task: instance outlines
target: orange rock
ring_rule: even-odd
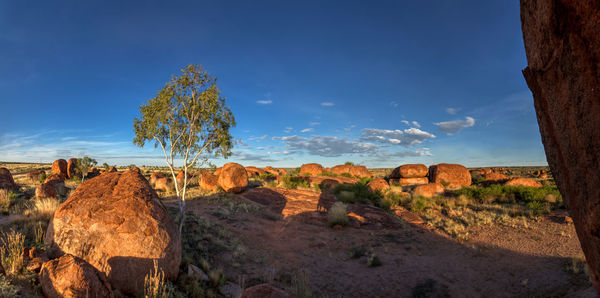
[[[116,172],[118,171],[115,166],[112,166],[106,171],[110,173],[111,172]]]
[[[179,171],[179,172],[176,177],[177,182],[180,188],[182,188],[185,181],[184,180],[185,176],[184,171]],[[193,176],[190,171],[187,174],[187,184],[189,185]]]
[[[428,184],[420,185],[416,187],[413,191],[413,197],[420,197],[418,196],[429,198],[440,195],[444,193],[444,187],[442,184],[438,183],[430,183]]]
[[[220,168],[216,168],[213,174],[217,176],[219,176],[221,172],[222,168],[221,166]]]
[[[348,174],[354,177],[361,177],[359,178],[368,177],[373,177],[373,175],[365,166],[345,165],[336,165],[330,169],[330,172],[337,175]]]
[[[248,185],[248,176],[246,171],[244,167],[239,164],[235,163],[228,163],[223,166],[220,174],[218,178],[218,183],[221,188],[227,192],[238,193],[242,192]]]
[[[30,172],[26,175],[28,179],[29,179],[36,182],[40,180],[40,177],[42,177],[42,175],[45,175],[45,171],[43,170],[35,170]]]
[[[155,184],[157,179],[159,178],[163,178],[166,176],[163,173],[159,172],[155,172],[151,173],[149,182],[151,183],[149,184]]]
[[[490,181],[501,181],[509,179],[507,177],[507,176],[498,172],[489,172],[491,173],[487,173],[483,176],[485,180]]]
[[[456,189],[460,188],[464,186],[470,186],[472,177],[468,169],[462,165],[454,164],[449,164],[441,163],[443,164],[434,165],[430,166],[429,171],[429,178],[430,182],[435,183],[448,184],[447,189]]]
[[[416,178],[400,178],[397,180],[400,185],[403,186],[420,185],[429,183],[429,181],[427,177],[418,177]]]
[[[426,166],[422,164],[405,164],[394,169],[389,177],[394,179],[405,178],[418,178],[427,176],[428,170]]]
[[[173,186],[173,184],[171,178],[165,177],[160,177],[162,178],[157,178],[155,182],[155,187],[153,187],[157,190],[162,190],[166,192],[168,192]]]
[[[78,173],[77,167],[78,163],[78,160],[75,158],[71,158],[68,160],[67,167],[67,177],[70,179],[77,177]]]
[[[214,191],[218,189],[219,187],[218,181],[218,177],[207,171],[202,171],[200,175],[199,184],[200,188],[204,190],[210,191]]]
[[[166,278],[173,281],[177,278],[181,257],[181,242],[177,228],[166,209],[160,202],[156,193],[141,174],[135,171],[130,171],[108,173],[83,182],[76,190],[55,212],[46,232],[45,241],[48,251],[68,253],[81,258],[100,271],[105,273],[114,288],[131,295],[143,293],[144,279],[145,275],[154,269],[152,260],[157,260],[159,269],[164,271]]]
[[[315,163],[310,163],[308,164],[303,164],[301,167],[300,171],[300,175],[303,176],[306,174],[309,174],[313,176],[317,176],[321,175],[324,171],[324,169],[322,165]]]
[[[41,269],[40,276],[40,282],[44,295],[49,298],[60,297],[114,297],[111,287],[104,273],[100,272],[95,268],[83,260],[74,256],[69,254],[65,254],[59,258],[44,263]]]
[[[542,187],[542,184],[534,179],[530,178],[512,178],[507,181],[504,185],[511,186],[526,186],[533,187],[537,188]]]
[[[52,165],[52,173],[58,174],[61,175],[62,178],[65,179],[68,177],[67,170],[67,166],[68,164],[66,160],[62,159],[57,159],[59,160],[54,161]]]
[[[372,190],[375,191],[384,191],[388,189],[390,187],[388,183],[385,179],[379,178],[378,178],[369,182],[367,186]]]
[[[245,167],[246,172],[249,177],[262,175],[268,172],[266,171],[253,166],[247,166],[249,167]]]
[[[3,167],[4,168],[0,168],[0,189],[15,190],[18,188],[16,184],[13,179],[12,175],[8,169]]]

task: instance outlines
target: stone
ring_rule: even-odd
[[[272,166],[268,166],[263,170],[266,172],[277,176],[278,175],[287,175],[287,171],[283,170],[285,169],[277,168],[277,169],[270,167]]]
[[[301,166],[300,173],[301,176],[307,175],[318,176],[322,174],[323,174],[324,170],[322,165],[315,163],[311,163],[307,164],[304,164]]]
[[[401,186],[410,186],[417,185],[428,184],[429,183],[429,179],[426,177],[417,177],[413,178],[400,178],[396,180]]]
[[[41,170],[35,170],[28,173],[27,173],[26,177],[32,181],[37,182],[44,177],[45,180],[46,175],[45,171],[40,169]]]
[[[179,188],[182,188],[185,181],[185,175],[183,170],[181,171],[179,171],[176,177],[177,182],[179,186]],[[188,186],[190,184],[193,177],[192,173],[188,171],[187,176],[187,182]]]
[[[157,190],[162,190],[166,192],[170,191],[174,186],[171,178],[167,177],[163,177],[156,179],[154,188]]]
[[[116,172],[118,171],[115,166],[112,166],[106,171],[110,173],[111,172]]]
[[[219,176],[221,172],[222,168],[221,166],[220,168],[216,168],[214,172],[213,173],[214,175]]]
[[[483,176],[486,181],[492,181],[497,182],[507,180],[508,178],[507,176],[501,173],[497,172],[490,172],[483,175]]]
[[[396,179],[403,178],[418,178],[427,176],[428,172],[428,168],[422,164],[405,164],[394,169],[390,175],[390,178]]]
[[[250,287],[244,290],[241,296],[243,298],[289,298],[296,297],[292,295],[279,288],[278,288],[271,284],[265,283],[266,284],[261,284]]]
[[[45,296],[49,298],[60,297],[96,297],[100,298],[105,297],[114,297],[110,284],[104,274],[80,258],[74,256],[69,254],[65,254],[59,258],[44,263],[41,269],[40,276],[40,282],[42,290]]]
[[[225,297],[238,298],[242,297],[241,296],[243,291],[242,288],[238,285],[232,282],[227,282],[222,286],[221,286],[220,291]]]
[[[94,167],[93,168],[89,170],[85,177],[85,179],[91,179],[101,175],[101,171],[98,169]]]
[[[81,258],[100,271],[105,273],[112,286],[124,293],[137,295],[143,292],[144,276],[154,270],[154,261],[158,261],[158,266],[169,280],[175,280],[178,275],[182,249],[177,227],[155,192],[139,172],[130,171],[108,173],[83,182],[75,191],[55,212],[49,224],[45,237],[45,242],[50,258],[65,253]]]
[[[0,189],[12,190],[16,190],[18,187],[14,181],[12,175],[8,169],[3,167],[1,168],[0,169]]]
[[[420,185],[416,187],[413,191],[413,197],[423,197],[430,198],[435,196],[442,195],[444,192],[444,186],[440,183],[430,183],[428,184]]]
[[[339,165],[332,167],[329,171],[332,173],[337,175],[348,174],[353,177],[358,177],[362,178],[367,177],[369,178],[374,176],[373,175],[365,166],[345,165]]]
[[[451,189],[457,189],[466,186],[470,186],[472,182],[472,178],[470,173],[468,169],[462,165],[456,164],[450,164],[440,163],[442,164],[434,165],[430,166],[429,171],[429,181],[433,183],[440,183],[443,185],[447,185],[446,188]]]
[[[151,183],[149,184],[155,184],[157,179],[159,178],[163,178],[166,176],[163,173],[159,172],[155,172],[151,173],[149,182]]]
[[[68,177],[67,172],[67,166],[68,164],[66,160],[62,159],[58,159],[53,162],[52,167],[51,169],[52,173],[60,175],[63,178],[61,179],[65,179]]]
[[[600,205],[598,201],[600,194],[600,174],[597,170],[600,158],[600,116],[600,77],[599,73],[600,49],[600,7],[596,1],[558,0],[522,0],[521,5],[521,15],[523,35],[528,65],[522,72],[533,95],[537,118],[548,164],[574,223],[589,268],[590,278],[596,290],[600,292],[600,220]]]
[[[200,173],[199,186],[200,188],[204,190],[210,191],[214,191],[218,189],[219,187],[218,181],[218,177],[207,171],[203,171]]]
[[[235,163],[228,163],[223,166],[220,174],[218,178],[218,184],[224,191],[234,193],[239,193],[243,191],[248,185],[248,176],[246,171],[244,167],[239,164]]]
[[[203,270],[192,264],[189,264],[188,266],[188,270],[187,274],[199,280],[205,281],[209,281],[209,277],[207,275]]]
[[[376,191],[380,191],[382,192],[390,188],[389,184],[388,183],[385,179],[380,178],[376,178],[369,182],[367,185],[371,190]]]
[[[42,183],[36,187],[35,194],[37,199],[48,198],[55,198],[57,197],[57,193],[55,188],[53,184],[47,183]]]
[[[524,178],[520,177],[518,178],[512,178],[505,182],[504,185],[511,186],[524,186],[533,187],[537,188],[542,187],[542,184],[536,180],[532,178]]]
[[[78,177],[80,174],[78,168],[77,170],[78,160],[75,158],[70,158],[67,163],[67,177],[70,179]]]

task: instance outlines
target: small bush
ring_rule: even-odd
[[[374,179],[370,177],[364,177],[360,178],[360,179],[358,183],[366,185]]]
[[[351,185],[339,184],[334,188],[334,193],[339,200],[347,204],[368,204],[378,206],[380,206],[381,200],[384,196],[378,191],[373,191],[365,185],[360,183]]]
[[[361,257],[366,255],[367,251],[365,247],[363,246],[356,246],[358,247],[353,247],[350,251],[350,258],[353,259],[357,259]]]
[[[172,285],[165,279],[165,275],[163,271],[158,269],[158,262],[154,259],[154,271],[149,273],[145,276],[144,285],[144,298],[162,298],[171,297],[173,292]]]
[[[0,276],[0,297],[16,297],[20,290],[18,286],[11,284],[9,280],[6,276]]]
[[[261,174],[256,178],[263,180],[271,179],[275,177],[273,174],[269,173],[263,173],[265,174]]]
[[[0,212],[3,214],[7,215],[9,212],[9,208],[10,208],[13,194],[11,191],[4,189],[0,189]]]
[[[24,245],[25,237],[19,232],[12,230],[9,232],[2,234],[0,252],[0,256],[2,264],[8,275],[12,275],[18,273],[22,270],[23,266],[23,261]]]
[[[46,180],[47,176],[45,172],[43,172],[38,176],[38,180],[40,184],[44,182]]]
[[[331,172],[324,172],[320,175],[322,176],[331,177],[337,177],[337,174],[335,174]]]
[[[281,183],[284,188],[295,189],[300,188],[298,187],[305,188],[309,188],[308,182],[301,177],[284,176],[282,177],[282,181]]]
[[[344,165],[348,165],[352,166],[356,165],[352,162],[348,161],[344,163]]]
[[[348,178],[352,178],[352,175],[349,173],[341,173],[340,176],[347,177]]]
[[[371,253],[368,257],[367,262],[367,266],[370,267],[377,267],[382,265],[382,263],[378,257],[375,253]]]
[[[344,226],[348,224],[347,206],[343,203],[341,202],[335,202],[328,212],[328,223],[330,227],[332,227],[339,224],[340,225]]]

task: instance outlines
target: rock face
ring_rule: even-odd
[[[172,182],[171,178],[166,177],[162,177],[155,180],[155,189],[158,190],[162,190],[166,192],[170,190],[174,187]]]
[[[59,174],[64,179],[68,178],[67,169],[68,164],[66,160],[62,159],[57,159],[59,160],[55,160],[52,165],[52,173]]]
[[[556,0],[521,1],[521,20],[528,65],[522,72],[532,93],[541,135],[550,169],[564,198],[568,210],[573,219],[581,245],[590,269],[590,276],[596,290],[600,292],[600,220],[600,204],[597,203],[600,196],[600,172],[591,169],[597,169],[600,158],[600,116],[600,26],[600,7],[596,1]]]
[[[0,169],[0,189],[14,190],[18,188],[14,181],[12,175],[8,169],[3,167],[1,168]]]
[[[221,166],[220,168],[216,168],[213,174],[217,176],[219,176],[221,172],[222,168]]]
[[[185,176],[184,171],[180,171],[177,175],[176,177],[179,188],[182,188],[185,181]],[[191,180],[193,177],[192,173],[188,172],[187,175],[187,184],[189,185],[191,182]]]
[[[412,178],[407,178],[391,179],[396,182],[397,182],[402,186],[420,185],[429,183],[429,179],[426,177],[416,177]]]
[[[181,243],[177,228],[167,211],[159,201],[158,196],[139,172],[131,171],[108,173],[82,183],[70,197],[55,212],[46,232],[45,242],[52,256],[62,253],[68,253],[81,258],[100,271],[105,273],[112,286],[122,292],[135,295],[143,292],[144,278],[153,268],[153,260],[157,260],[159,268],[163,270],[168,279],[173,280],[177,278],[181,257]]]
[[[441,163],[443,164],[434,165],[430,166],[429,171],[429,177],[430,182],[435,183],[448,184],[447,189],[456,189],[460,188],[464,186],[470,186],[472,178],[470,173],[468,169],[462,165],[454,164],[449,164]]]
[[[107,171],[108,172],[117,172],[118,171],[115,166],[111,166]]]
[[[304,175],[309,174],[313,176],[317,176],[322,174],[324,171],[324,169],[322,165],[315,163],[311,163],[307,164],[303,164],[301,167],[300,171],[300,175]]]
[[[264,170],[265,172],[270,173],[274,175],[285,175],[288,173],[285,170],[280,168],[276,169],[271,167],[272,166],[267,166]]]
[[[249,177],[254,176],[258,176],[267,173],[267,172],[263,170],[253,166],[252,166],[245,167],[245,168]],[[277,175],[276,173],[275,175]]]
[[[382,191],[382,192],[388,189],[389,189],[389,185],[387,181],[381,178],[377,178],[369,182],[367,186],[372,190],[375,191]]]
[[[245,168],[239,164],[235,163],[227,163],[222,167],[221,172],[218,178],[218,183],[221,188],[227,192],[235,193],[239,193],[243,191],[248,185],[248,176]]]
[[[162,173],[158,172],[155,172],[151,173],[149,182],[151,183],[149,184],[155,184],[157,179],[159,178],[163,178],[166,176]]]
[[[26,177],[31,180],[35,182],[36,182],[40,181],[41,177],[45,177],[45,175],[46,175],[44,170],[35,170],[28,173],[27,173]]]
[[[204,171],[200,173],[199,186],[201,189],[209,191],[214,191],[218,189],[219,187],[218,181],[218,177],[207,171]]]
[[[486,181],[501,181],[509,179],[507,177],[507,176],[498,172],[490,172],[483,175],[483,176]]]
[[[94,167],[95,168],[90,169],[87,174],[86,173],[85,179],[91,179],[93,178],[101,175],[101,171],[98,169]]]
[[[542,184],[534,179],[530,178],[512,178],[505,182],[505,185],[510,186],[523,186],[534,187],[538,188],[542,186]]]
[[[420,185],[416,187],[413,191],[413,195],[414,197],[418,197],[418,196],[430,198],[439,195],[443,194],[444,190],[444,186],[442,184],[438,183],[430,183],[428,184]]]
[[[68,160],[67,167],[67,177],[70,179],[77,177],[78,177],[78,173],[79,174],[77,169],[78,161],[76,158],[72,158]]]
[[[66,188],[63,180],[60,175],[56,174],[51,174],[53,175],[48,176],[45,181],[36,188],[36,198],[53,198],[58,196],[58,195],[62,196],[66,195]]]
[[[367,177],[373,177],[373,175],[365,166],[345,165],[338,165],[331,168],[330,171],[334,174],[340,175],[345,173],[350,175],[354,177],[358,177],[362,178]]]
[[[428,173],[428,169],[425,165],[421,164],[405,164],[394,169],[389,177],[394,179],[405,178],[415,178],[426,177]]]
[[[254,286],[245,289],[241,296],[243,298],[290,298],[294,297],[283,290],[276,287],[271,284],[261,284]]]
[[[104,274],[83,260],[74,256],[69,254],[65,254],[59,258],[47,262],[43,264],[40,274],[40,281],[43,293],[47,298],[72,297],[96,297],[100,298],[105,297],[114,297],[111,287]]]

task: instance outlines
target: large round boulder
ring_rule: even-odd
[[[498,172],[490,172],[483,175],[483,176],[486,181],[490,181],[497,182],[507,180],[508,178],[506,175]]]
[[[324,171],[324,169],[322,165],[315,163],[311,163],[307,164],[303,164],[301,167],[299,175],[309,175],[316,176],[321,175]]]
[[[3,167],[1,168],[0,169],[0,189],[14,190],[18,188],[16,184],[13,179],[12,175],[8,169]]]
[[[39,198],[53,198],[59,196],[65,196],[67,191],[64,182],[63,178],[58,174],[52,174],[45,179],[44,183],[37,186],[36,191],[36,196],[39,200]]]
[[[204,190],[210,191],[214,191],[218,189],[219,187],[218,180],[218,176],[214,175],[211,173],[207,171],[202,171],[200,174],[199,183],[199,187]]]
[[[266,171],[253,166],[252,166],[245,167],[245,168],[249,177],[258,176],[262,175],[268,172],[266,172]]]
[[[45,171],[40,169],[41,170],[35,170],[28,173],[27,173],[26,177],[32,181],[37,182],[41,181],[39,180],[41,179],[45,179],[46,175]]]
[[[78,174],[79,170],[77,169],[78,161],[76,158],[70,158],[67,163],[67,176],[70,180],[71,179],[76,177],[81,174]]]
[[[424,197],[429,198],[440,195],[444,193],[444,187],[442,184],[438,183],[428,183],[430,184],[425,184],[416,186],[413,191],[413,197]]]
[[[66,160],[62,159],[58,159],[53,162],[52,167],[51,169],[52,173],[60,175],[63,178],[61,179],[66,179],[68,176],[67,172],[67,168],[68,164]]]
[[[49,298],[71,297],[92,298],[114,297],[111,287],[104,273],[99,271],[95,268],[83,260],[70,254],[66,254],[58,258],[44,263],[40,272],[40,282],[44,295]]]
[[[164,206],[159,201],[157,194],[150,186],[145,178],[137,171],[107,173],[82,183],[69,198],[55,212],[46,231],[45,241],[51,257],[64,253],[68,253],[81,258],[100,271],[105,273],[113,287],[124,293],[135,295],[143,292],[145,275],[153,270],[153,262],[157,260],[159,269],[165,272],[166,279],[175,280],[178,276],[182,248],[177,228]]]
[[[449,189],[458,189],[464,186],[470,186],[472,181],[471,175],[468,169],[462,165],[456,164],[450,164],[440,163],[442,164],[434,165],[430,166],[429,171],[429,181],[433,183],[440,183],[444,185]]]
[[[382,191],[382,192],[390,188],[389,184],[388,183],[385,179],[379,178],[375,179],[374,179],[367,184],[368,188],[374,191]]]
[[[149,184],[155,184],[157,179],[159,178],[163,178],[166,176],[163,173],[159,172],[155,172],[151,173],[149,182],[151,183]]]
[[[226,163],[222,168],[218,177],[218,183],[221,188],[227,192],[235,193],[239,193],[243,191],[248,185],[248,176],[246,170],[242,165],[235,163]]]
[[[537,188],[542,187],[542,184],[536,180],[532,178],[525,178],[522,177],[518,178],[512,178],[507,181],[506,181],[504,185],[511,186],[522,186],[533,187]]]
[[[389,177],[395,179],[404,178],[418,178],[427,176],[428,172],[428,168],[422,164],[405,164],[394,169]]]

